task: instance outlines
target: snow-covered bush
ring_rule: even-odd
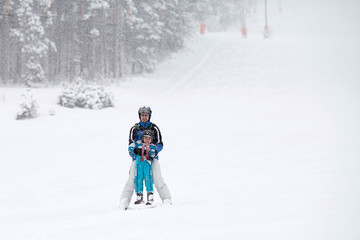
[[[22,103],[20,105],[20,109],[17,114],[16,119],[19,120],[33,118],[37,117],[38,109],[38,105],[36,101],[33,97],[29,89],[28,92],[22,95],[23,101],[22,99]]]
[[[100,109],[108,107],[113,107],[113,97],[111,93],[105,90],[105,88],[101,86],[96,86],[85,84],[81,79],[72,84],[64,84],[64,88],[59,98],[59,104],[65,107],[72,108],[77,107],[91,109]]]

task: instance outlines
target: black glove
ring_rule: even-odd
[[[140,155],[141,157],[142,150],[140,148],[136,148],[135,150],[134,148],[134,152],[136,155]]]

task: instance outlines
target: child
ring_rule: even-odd
[[[154,202],[153,195],[153,183],[151,169],[152,160],[156,155],[156,146],[153,144],[151,144],[153,138],[152,131],[148,130],[144,130],[142,134],[142,140],[137,141],[129,145],[128,151],[133,160],[136,160],[135,177],[135,191],[137,196],[137,200],[133,204],[138,204],[143,203],[143,183],[145,179],[145,184],[147,192],[147,201],[146,205],[150,205]]]

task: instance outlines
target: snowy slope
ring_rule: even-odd
[[[263,39],[261,31],[263,24],[262,6],[258,3],[257,13],[249,21],[249,37],[243,40],[239,32],[211,33],[189,40],[187,48],[162,64],[154,74],[131,78],[112,89],[116,97],[116,108],[98,111],[60,108],[55,101],[60,89],[32,89],[40,106],[40,117],[27,121],[14,121],[22,89],[0,87],[0,153],[0,239],[30,240],[39,239],[212,239],[359,239],[360,233],[357,227],[360,217],[359,137],[360,103],[359,91],[360,61],[360,22],[355,10],[359,8],[359,3],[351,0],[327,5],[310,1],[282,1],[282,13],[277,12],[278,2],[269,4],[269,23],[273,34],[270,39]],[[161,206],[159,196],[155,195],[157,208],[121,212],[118,207],[120,192],[127,179],[130,158],[127,153],[127,141],[129,128],[137,121],[137,108],[142,105],[150,105],[153,110],[153,120],[161,129],[165,146],[160,156],[162,172],[173,196],[173,206]],[[49,109],[55,109],[55,117],[48,114]],[[332,18],[341,11],[345,14]]]

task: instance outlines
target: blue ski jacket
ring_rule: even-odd
[[[144,159],[146,160],[141,161],[141,156],[143,144],[141,140],[135,142],[130,144],[128,149],[129,153],[129,155],[134,159],[132,160],[136,160],[135,177],[135,192],[138,193],[142,193],[143,191],[143,184],[145,180],[145,184],[147,192],[153,192],[153,181],[152,174],[151,170],[152,158],[155,157],[156,146],[154,144],[150,144],[149,147],[149,159]],[[146,154],[146,150],[144,150],[144,155]]]

